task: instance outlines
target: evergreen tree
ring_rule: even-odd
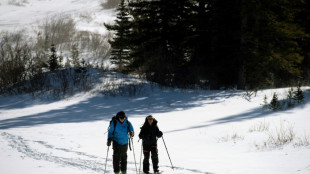
[[[112,41],[111,39],[109,42],[110,43],[112,48],[111,57],[110,59],[112,63],[116,65],[118,70],[121,71],[125,71],[127,66],[130,62],[129,54],[130,48],[129,38],[131,29],[131,23],[127,3],[126,5],[125,0],[121,0],[121,1],[117,9],[118,12],[116,18],[115,23],[114,25],[104,24],[106,28],[110,31],[114,31],[115,32],[115,36]]]
[[[66,68],[70,68],[71,66],[69,57],[66,57],[66,61],[65,66]]]
[[[293,101],[294,89],[292,88],[291,87],[288,91],[287,99],[288,101],[287,106],[290,107],[294,106],[294,99]]]
[[[213,54],[213,46],[211,34],[211,31],[215,31],[215,29],[213,30],[211,22],[211,16],[214,7],[211,0],[194,0],[191,7],[192,12],[188,15],[186,20],[190,25],[191,30],[189,30],[188,34],[185,38],[183,42],[187,44],[186,46],[190,48],[192,52],[188,66],[189,70],[189,78],[195,83],[199,83],[203,80],[207,82],[202,84],[201,83],[202,87],[206,87],[211,86],[211,89],[216,88],[216,84],[215,73],[216,68],[214,67],[215,61]]]
[[[54,44],[52,44],[51,47],[50,52],[51,50],[51,54],[49,58],[49,67],[50,71],[53,71],[58,69],[59,67],[58,62],[57,58],[58,59],[56,52],[56,49]]]
[[[76,44],[75,44],[73,45],[72,46],[71,50],[72,58],[72,62],[74,67],[78,67],[82,66],[80,64],[79,57],[79,53],[78,48]]]
[[[267,108],[268,104],[267,99],[268,99],[266,95],[264,95],[263,103],[263,107],[264,109]]]
[[[308,84],[310,81],[310,1],[308,0],[304,0],[306,1],[301,1],[301,4],[300,2],[298,7],[297,5],[299,11],[298,16],[296,16],[295,20],[303,27],[306,33],[306,36],[302,36],[304,37],[298,41],[302,44],[302,53],[304,57],[304,59],[301,65],[302,72],[302,77]]]
[[[290,82],[310,74],[310,58],[308,53],[310,42],[306,42],[309,25],[307,21],[309,15],[304,16],[301,14],[308,14],[307,10],[309,6],[307,1],[291,1],[287,0],[271,1],[241,0],[237,1],[229,0],[180,0],[176,1],[158,0],[154,1],[146,0],[131,0],[127,5],[122,1],[118,9],[118,15],[114,25],[106,25],[108,29],[115,32],[115,38],[110,42],[113,50],[111,59],[121,71],[125,70],[136,72],[143,75],[149,80],[165,85],[186,87],[187,85],[198,84],[202,79],[210,89],[218,89],[223,86],[228,87],[246,88],[250,89],[262,87],[278,87],[286,85]]]
[[[248,19],[246,27],[248,32],[245,32],[245,38],[250,47],[247,50],[249,59],[246,62],[246,69],[247,75],[246,82],[258,86],[281,86],[288,83],[289,80],[298,78],[301,75],[300,66],[303,60],[303,56],[301,54],[301,46],[298,42],[305,34],[301,27],[295,22],[296,12],[294,6],[295,1],[283,0],[277,1],[245,1],[249,4],[247,7],[251,6],[256,7],[244,15],[250,15]]]
[[[303,102],[304,100],[304,95],[302,90],[301,89],[301,85],[299,82],[297,89],[298,90],[294,92],[294,99],[298,104]]]
[[[60,56],[58,56],[58,60],[59,64],[58,62],[58,68],[63,68],[63,63],[62,65],[64,58],[62,54],[62,53],[61,51]]]
[[[270,103],[269,109],[270,109],[274,111],[279,110],[281,107],[280,103],[278,99],[277,93],[274,93],[272,99]]]
[[[187,63],[189,62],[191,52],[188,46],[188,42],[186,40],[191,29],[188,19],[192,12],[192,4],[189,0],[169,1],[164,0],[154,1],[148,1],[135,1],[130,3],[131,14],[133,17],[133,22],[132,35],[134,37],[131,43],[132,47],[131,55],[133,60],[130,66],[133,69],[139,69],[141,73],[145,74],[147,79],[161,84],[170,86],[177,85],[181,85],[188,82],[184,82],[188,73]]]

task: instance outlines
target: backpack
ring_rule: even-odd
[[[109,124],[108,130],[109,130],[112,123],[113,121],[114,129],[112,135],[112,137],[114,137],[116,125],[118,119],[117,116],[113,116]],[[127,129],[129,132],[129,128],[130,126],[128,120],[129,119],[126,119]]]

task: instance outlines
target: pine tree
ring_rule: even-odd
[[[266,95],[264,95],[263,103],[263,107],[264,109],[267,108],[268,104],[267,99],[268,99]]]
[[[110,42],[112,48],[111,57],[110,59],[112,63],[116,65],[118,70],[120,71],[124,71],[126,70],[126,66],[129,64],[130,60],[129,58],[130,46],[129,40],[131,28],[131,23],[128,8],[126,2],[125,4],[125,0],[121,0],[121,1],[117,9],[118,12],[116,18],[115,23],[114,25],[104,24],[106,28],[110,31],[114,31],[115,35],[112,40],[108,41]]]
[[[51,50],[51,54],[49,58],[49,67],[50,71],[53,71],[58,69],[59,67],[58,62],[57,58],[58,59],[56,52],[56,49],[54,44],[52,44],[51,47],[50,52]]]
[[[72,62],[74,67],[80,67],[79,54],[78,48],[76,44],[72,45],[71,51],[72,57]]]
[[[293,96],[294,99],[298,104],[303,102],[304,100],[304,95],[302,90],[301,89],[301,85],[299,82],[297,89],[298,90],[294,92],[294,98]]]
[[[132,1],[130,4],[131,14],[133,18],[132,36],[134,36],[131,41],[132,49],[131,56],[133,60],[130,64],[130,68],[138,70],[145,75],[148,80],[156,82],[167,86],[181,85],[188,82],[184,79],[188,80],[187,76],[189,69],[187,65],[190,59],[192,51],[188,48],[189,38],[189,34],[192,29],[191,25],[188,20],[192,14],[192,4],[189,0],[169,1],[165,0],[151,1],[144,0],[140,1]]]
[[[71,66],[69,57],[66,57],[66,61],[65,66],[66,68],[70,68]]]
[[[274,111],[279,110],[281,107],[280,103],[278,99],[277,93],[274,93],[272,99],[270,103],[269,109],[270,109]]]
[[[287,107],[291,107],[294,106],[294,99],[293,101],[294,90],[295,89],[291,88],[288,90],[287,101],[288,99]]]

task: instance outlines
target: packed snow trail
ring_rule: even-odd
[[[104,173],[105,158],[93,155],[90,155],[84,152],[79,152],[64,148],[55,147],[43,141],[39,141],[27,140],[20,136],[14,135],[6,132],[2,132],[1,137],[8,142],[8,144],[13,150],[17,150],[19,153],[23,154],[22,158],[28,157],[37,160],[43,160],[67,167],[72,167],[77,168],[81,170],[89,170],[95,173]],[[212,174],[210,173],[202,172],[198,170],[191,169],[187,169],[180,167],[175,167],[174,166],[175,170],[168,173],[176,174],[193,173],[197,173]],[[128,173],[136,173],[136,170],[134,166],[134,162],[128,161]],[[107,173],[113,173],[112,159],[108,157],[107,169]],[[170,171],[171,166],[159,166],[162,168]],[[128,151],[128,153],[132,153],[132,151]],[[37,147],[40,146],[40,148]]]

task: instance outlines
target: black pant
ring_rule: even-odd
[[[122,172],[126,172],[127,170],[127,156],[128,144],[122,145],[118,144],[117,142],[113,141],[113,164],[114,172],[117,173],[121,170]]]
[[[149,172],[149,162],[150,154],[151,152],[151,156],[153,167],[154,172],[157,172],[159,167],[158,166],[159,161],[158,158],[158,152],[157,145],[143,145],[143,152],[144,156],[143,165],[143,172],[145,172],[145,173]]]

